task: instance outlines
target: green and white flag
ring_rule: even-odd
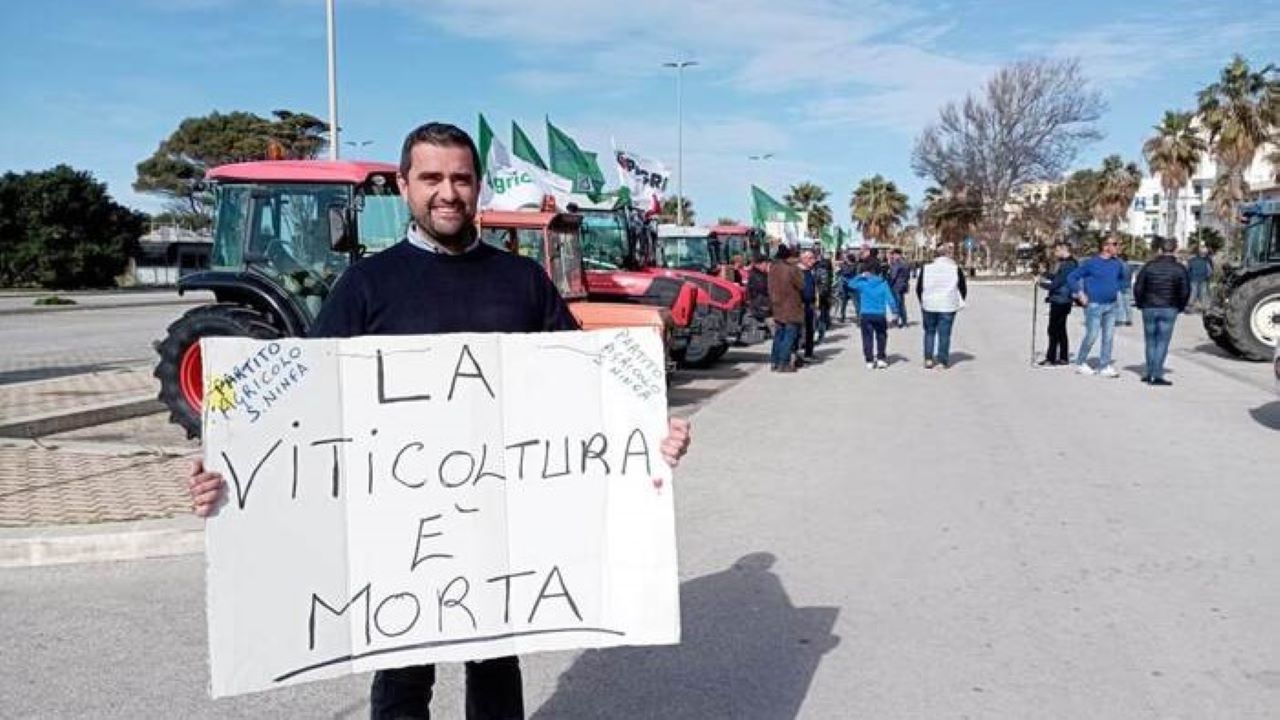
[[[560,203],[567,202],[571,189],[568,182],[533,164],[510,154],[493,132],[482,113],[479,119],[479,146],[484,174],[484,181],[481,191],[480,206],[485,209],[512,210],[541,207],[544,196],[551,195]]]
[[[548,118],[546,122],[550,167],[551,171],[571,181],[573,191],[597,198],[605,183],[604,177],[598,165],[595,154],[583,151],[572,138],[554,126]]]
[[[752,185],[752,209],[753,225],[763,230],[767,236],[775,238],[787,243],[796,243],[803,237],[804,219],[798,212],[773,198],[760,188]]]
[[[670,173],[664,164],[659,161],[643,157],[623,149],[615,149],[614,153],[620,186],[628,190],[633,204],[647,209],[656,205],[660,207],[661,202],[666,195],[670,179]]]

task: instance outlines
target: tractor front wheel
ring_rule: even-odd
[[[203,376],[200,343],[201,337],[222,336],[247,337],[257,339],[273,339],[281,336],[280,331],[272,325],[265,315],[244,306],[224,303],[197,307],[190,310],[168,327],[166,337],[156,345],[159,360],[153,374],[160,382],[159,398],[170,411],[170,421],[184,428],[189,438],[199,437],[201,431],[203,400]]]

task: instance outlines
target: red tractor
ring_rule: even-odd
[[[650,255],[652,244],[645,240],[647,227],[641,215],[627,207],[587,207],[571,206],[571,210],[582,217],[583,250],[587,268],[587,286],[591,298],[602,301],[639,303],[669,309],[674,320],[672,354],[681,364],[699,368],[715,361],[714,349],[724,343],[724,325],[706,290],[678,274],[655,267]]]
[[[652,258],[656,265],[702,287],[708,294],[712,307],[722,315],[724,326],[724,340],[712,352],[712,361],[721,357],[730,346],[741,341],[747,324],[746,293],[742,286],[716,275],[723,260],[721,242],[713,236],[709,229],[691,226],[659,225],[653,238]]]

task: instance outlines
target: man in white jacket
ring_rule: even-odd
[[[945,243],[936,247],[936,258],[919,272],[916,290],[923,314],[925,368],[932,368],[936,366],[946,370],[950,364],[950,342],[955,315],[963,306],[968,293],[964,274],[951,257],[951,247]]]

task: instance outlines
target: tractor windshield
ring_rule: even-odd
[[[1250,223],[1246,226],[1244,236],[1245,242],[1244,246],[1243,267],[1250,267],[1280,260],[1280,235],[1277,231],[1280,226],[1275,220],[1280,216],[1272,215],[1256,215],[1251,217]]]
[[[389,248],[404,238],[410,218],[405,202],[398,193],[394,183],[369,184],[358,196],[358,240],[365,253],[373,253]]]
[[[702,237],[667,237],[661,239],[662,246],[663,265],[667,267],[680,268],[695,268],[700,269],[710,267],[712,263],[710,244],[708,238]]]
[[[577,228],[553,227],[548,230],[548,238],[552,255],[549,270],[551,278],[564,298],[569,299],[585,297],[586,290],[583,274],[583,262],[580,232]]]
[[[627,231],[623,217],[615,213],[584,213],[582,224],[582,250],[587,267],[593,269],[616,270],[624,267],[627,255]]]

